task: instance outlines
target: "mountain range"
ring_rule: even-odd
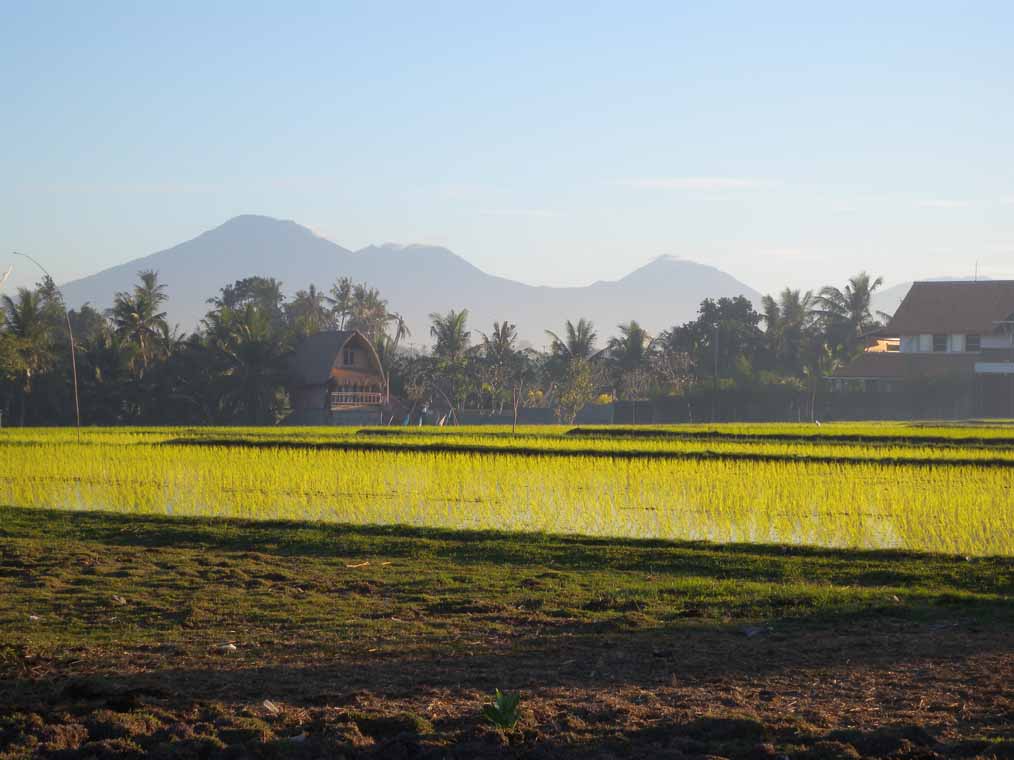
[[[429,313],[468,308],[470,330],[488,332],[496,320],[516,323],[521,340],[536,346],[546,345],[545,329],[562,330],[565,319],[591,318],[603,340],[616,332],[617,324],[635,319],[651,333],[694,319],[702,299],[745,295],[759,309],[761,297],[756,290],[715,267],[664,255],[616,281],[600,281],[581,287],[534,286],[488,274],[446,248],[422,245],[372,245],[353,252],[292,221],[245,214],[171,248],[118,265],[60,286],[70,307],[89,303],[101,310],[111,305],[116,292],[132,289],[140,270],[156,269],[170,296],[167,308],[170,323],[188,331],[197,327],[209,308],[207,300],[238,279],[256,275],[280,279],[288,297],[312,283],[326,292],[340,275],[377,288],[393,310],[402,314],[412,332],[408,344],[429,344]],[[873,298],[873,310],[892,314],[910,289],[910,281],[879,290]]]
[[[116,292],[133,288],[140,270],[153,269],[167,286],[169,321],[188,331],[196,327],[209,308],[207,303],[222,287],[244,277],[258,275],[280,279],[288,296],[312,283],[326,292],[340,275],[377,288],[393,310],[402,314],[413,334],[408,343],[428,344],[429,313],[468,308],[470,330],[489,332],[494,321],[508,320],[516,324],[520,339],[540,347],[546,343],[545,330],[562,331],[564,320],[585,317],[593,320],[602,340],[616,332],[616,324],[635,319],[651,333],[693,319],[702,299],[744,295],[759,306],[760,293],[715,267],[663,256],[615,281],[600,281],[584,287],[533,286],[485,273],[446,248],[421,245],[381,245],[350,251],[295,222],[245,214],[181,244],[60,286],[70,307],[78,307],[87,302],[100,309],[111,305]]]

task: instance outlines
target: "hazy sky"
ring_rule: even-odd
[[[777,3],[320,3],[18,3],[1,0],[0,58],[0,264],[12,249],[34,253],[63,281],[176,244],[243,212],[295,219],[351,249],[385,241],[441,243],[487,271],[532,283],[577,284],[618,277],[662,253],[717,265],[762,291],[835,282],[865,267],[892,282],[921,277],[970,273],[1014,277],[1014,2]],[[13,283],[37,279],[20,264]]]

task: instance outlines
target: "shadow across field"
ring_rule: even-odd
[[[424,443],[410,442],[410,437],[400,441],[386,442],[383,437],[334,441],[305,441],[282,439],[267,440],[238,436],[221,438],[200,437],[194,438],[177,438],[154,445],[169,447],[213,447],[259,449],[288,449],[326,451],[351,451],[397,453],[454,453],[471,455],[561,458],[591,458],[621,460],[637,460],[641,459],[702,462],[715,461],[758,463],[777,463],[852,465],[868,465],[873,462],[880,466],[933,467],[978,467],[1007,469],[1014,468],[1014,460],[1000,457],[991,458],[915,456],[909,457],[887,456],[867,457],[796,453],[717,451],[630,450],[595,448],[561,448],[551,445],[500,445],[432,440]]]
[[[323,739],[311,718],[326,711],[331,720],[423,722],[434,704],[444,705],[425,736],[377,735],[351,756],[407,756],[384,742],[430,743],[462,753],[449,756],[528,756],[538,748],[544,757],[635,756],[716,756],[757,760],[758,745],[821,749],[842,760],[855,756],[846,744],[871,757],[928,757],[926,750],[959,755],[967,746],[956,741],[949,713],[924,707],[946,703],[956,686],[964,696],[960,737],[983,749],[992,746],[982,736],[1013,738],[1001,715],[1011,666],[1009,633],[919,630],[842,620],[837,628],[747,638],[737,631],[711,626],[689,629],[666,626],[651,630],[605,628],[599,623],[570,624],[555,632],[525,628],[523,637],[495,652],[484,646],[451,654],[438,643],[427,651],[400,652],[390,648],[338,656],[244,644],[232,658],[180,652],[157,667],[100,669],[87,676],[6,679],[0,686],[0,697],[9,710],[29,710],[45,716],[103,715],[111,711],[135,715],[194,715],[212,708],[224,737],[234,716],[264,715],[264,699],[286,707],[286,714],[302,716],[285,733]],[[485,729],[478,710],[494,686],[522,694],[525,716],[521,728],[505,737]],[[863,711],[889,709],[891,724]],[[951,747],[936,739],[950,729]]]
[[[17,745],[28,753],[70,736],[85,755],[200,747],[237,756],[292,754],[287,737],[304,735],[306,757],[546,757],[718,755],[743,760],[762,760],[777,753],[756,747],[768,743],[791,755],[824,749],[812,759],[879,756],[931,758],[926,752],[954,754],[934,738],[949,733],[978,743],[1007,736],[1005,698],[1014,670],[1012,559],[975,559],[894,552],[868,552],[382,527],[77,513],[0,507],[0,663],[0,754]],[[508,736],[485,727],[479,709],[495,687],[523,694],[522,726]],[[887,716],[925,731],[900,737],[878,734]],[[799,714],[820,728],[788,721]]]
[[[1014,435],[977,436],[958,433],[954,435],[915,434],[909,435],[891,433],[877,434],[822,432],[802,433],[766,432],[759,430],[751,432],[733,432],[718,430],[682,430],[677,428],[629,427],[590,428],[576,427],[565,432],[567,436],[608,439],[619,438],[690,440],[768,441],[773,442],[863,444],[869,445],[966,447],[1007,449],[1014,447]]]
[[[296,651],[282,651],[240,642],[241,653],[231,659],[204,657],[205,662],[183,665],[168,660],[158,669],[101,673],[119,692],[160,693],[181,704],[189,700],[249,703],[272,697],[296,704],[347,703],[358,692],[371,692],[392,700],[413,698],[422,692],[473,691],[484,694],[496,686],[528,693],[577,690],[654,689],[674,684],[704,688],[742,684],[760,688],[766,683],[791,682],[804,673],[843,671],[901,672],[916,664],[929,679],[947,673],[957,661],[971,657],[993,661],[1009,652],[1010,638],[908,628],[903,647],[899,636],[907,631],[900,625],[867,627],[868,642],[863,644],[860,627],[844,625],[818,633],[797,631],[748,639],[736,630],[706,626],[682,631],[666,626],[646,631],[596,624],[569,625],[556,632],[543,632],[506,651],[457,652],[449,657],[438,651],[404,654],[390,650],[308,661]],[[57,701],[69,682],[64,677],[48,681],[10,678],[0,688],[7,704]]]

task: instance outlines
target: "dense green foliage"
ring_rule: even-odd
[[[273,424],[288,414],[286,355],[303,336],[327,329],[357,329],[376,346],[397,402],[388,410],[391,418],[417,417],[422,408],[453,422],[463,408],[505,414],[523,407],[549,407],[560,422],[571,423],[583,407],[594,400],[640,399],[686,393],[701,388],[787,387],[810,394],[805,416],[812,416],[820,379],[861,346],[861,335],[876,324],[870,313],[870,297],[880,281],[859,274],[843,291],[826,287],[818,297],[785,289],[778,301],[767,297],[761,314],[744,297],[703,301],[697,319],[651,336],[635,320],[616,326],[617,334],[605,340],[588,320],[566,321],[562,332],[546,331],[550,343],[546,352],[520,346],[514,325],[504,318],[487,333],[470,329],[467,309],[431,315],[432,351],[405,350],[410,333],[403,319],[374,288],[340,277],[327,292],[311,285],[287,299],[278,280],[254,276],[225,286],[210,300],[208,313],[195,333],[184,335],[167,322],[166,309],[171,292],[154,271],[142,271],[134,289],[116,294],[112,306],[103,312],[88,304],[65,315],[60,293],[48,278],[36,288],[3,297],[0,337],[0,413],[5,424],[63,425],[74,419],[69,322],[73,328],[79,379],[82,423],[98,425],[151,424]]]

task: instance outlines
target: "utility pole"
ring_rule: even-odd
[[[55,281],[46,269],[34,258],[27,254],[14,251],[12,255],[17,255],[27,259],[36,265],[53,284],[60,297],[61,303],[64,309],[69,338],[73,381],[73,390],[76,426],[78,439],[80,442],[80,411],[76,362],[76,349],[72,326],[65,298],[60,290],[56,288]]]

